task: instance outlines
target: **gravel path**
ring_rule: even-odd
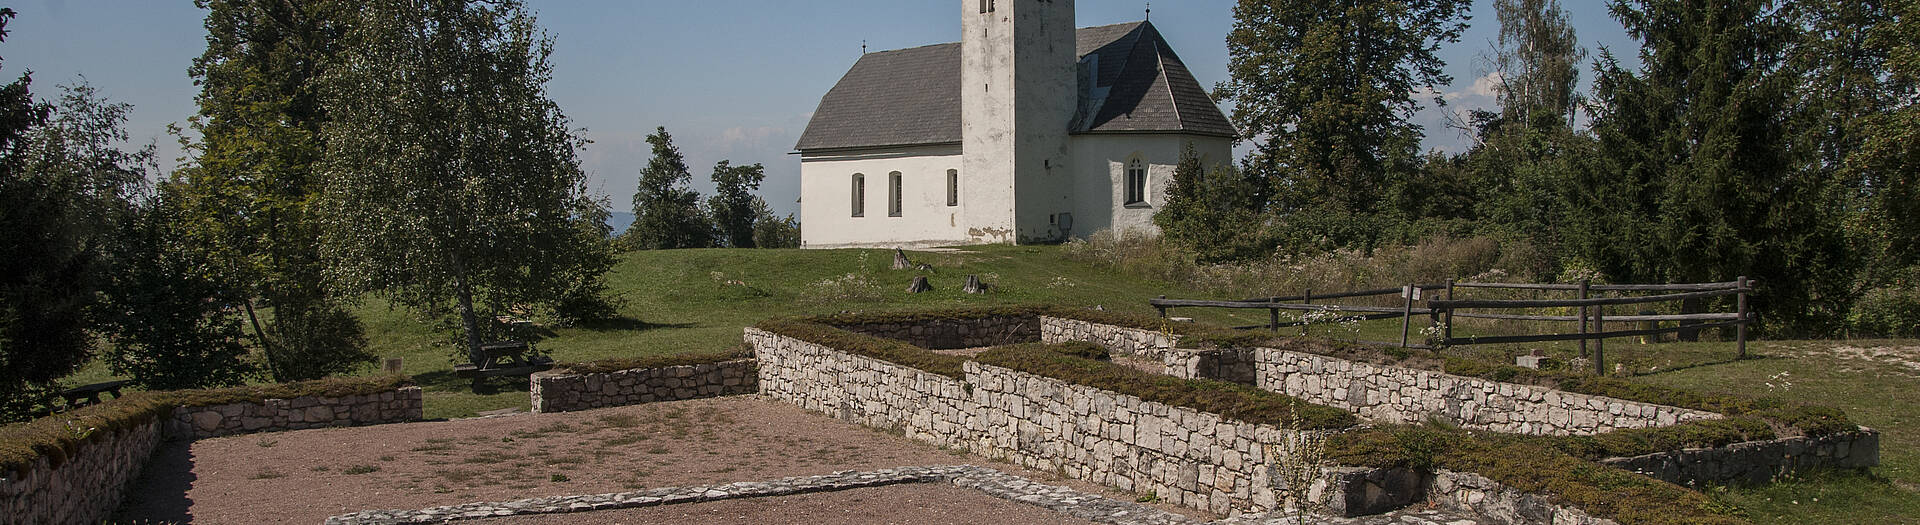
[[[479,501],[505,501],[537,497],[620,492],[650,488],[761,480],[903,466],[972,463],[986,465],[1026,478],[1126,500],[1132,497],[1080,482],[936,448],[754,396],[639,405],[590,411],[233,436],[165,445],[150,462],[115,521],[189,522],[205,524],[290,522],[318,523],[331,516],[364,510],[422,508]],[[863,508],[899,510],[865,503],[833,511],[858,513]],[[1195,511],[1167,508],[1194,516]]]

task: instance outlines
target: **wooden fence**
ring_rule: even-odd
[[[1604,339],[1641,336],[1735,326],[1738,354],[1744,359],[1749,327],[1755,320],[1748,306],[1755,282],[1741,276],[1737,281],[1718,283],[1595,285],[1586,282],[1572,284],[1478,283],[1410,284],[1406,286],[1315,295],[1310,291],[1301,295],[1228,301],[1168,299],[1164,296],[1148,301],[1166,318],[1172,308],[1267,309],[1270,315],[1268,324],[1236,327],[1242,329],[1305,326],[1311,321],[1280,322],[1281,310],[1356,313],[1342,319],[1402,319],[1399,346],[1428,349],[1467,345],[1579,340],[1583,357],[1589,355],[1589,340],[1596,373],[1604,373]],[[1453,336],[1454,318],[1578,323],[1578,332],[1520,335]],[[1603,307],[1693,300],[1733,295],[1737,297],[1734,312],[1678,314],[1604,316]],[[1577,292],[1573,299],[1455,299],[1456,293],[1465,289],[1499,289]],[[1326,303],[1325,300],[1385,296],[1399,294],[1403,300],[1400,308]],[[1439,329],[1439,336],[1427,338],[1425,343],[1415,343],[1410,338],[1415,315],[1426,314]],[[1603,326],[1608,321],[1654,323],[1676,321],[1677,326],[1608,331]],[[1485,313],[1489,310],[1530,310],[1542,308],[1578,308],[1578,315],[1536,315],[1521,313]],[[1595,293],[1664,292],[1657,295],[1594,297]],[[1444,298],[1424,301],[1424,306],[1415,306],[1433,291],[1443,291]],[[1397,343],[1361,340],[1355,342],[1391,345]]]

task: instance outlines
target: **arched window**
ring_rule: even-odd
[[[898,217],[902,216],[902,173],[897,171],[889,173],[889,184],[888,217]]]
[[[949,169],[947,172],[947,206],[957,206],[959,202],[959,172],[955,169]]]
[[[1128,160],[1125,167],[1124,185],[1125,189],[1124,200],[1125,205],[1132,206],[1143,206],[1148,204],[1147,190],[1148,186],[1148,174],[1147,165],[1141,157],[1137,155]]]
[[[859,173],[854,173],[851,179],[851,217],[864,217],[864,175]]]

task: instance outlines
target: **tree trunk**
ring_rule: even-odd
[[[902,249],[896,248],[892,264],[892,269],[899,270],[909,269],[913,267],[912,263],[907,258]]]
[[[916,276],[908,288],[908,293],[921,293],[934,290],[925,276]]]
[[[979,280],[977,275],[969,275],[967,278],[963,287],[963,292],[970,294],[978,294],[987,293],[988,285]]]
[[[467,346],[470,362],[478,366],[485,358],[479,352],[480,340],[477,317],[473,306],[472,289],[464,263],[457,254],[451,257],[461,318],[467,341]]]
[[[250,322],[265,356],[270,373],[276,381],[286,381],[285,377],[279,372],[278,363],[275,358],[271,342],[264,334],[252,304],[253,299],[248,297],[243,303]]]

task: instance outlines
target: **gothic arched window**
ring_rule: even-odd
[[[1139,155],[1135,155],[1126,162],[1124,177],[1124,204],[1130,206],[1147,204],[1148,172],[1146,163]]]

